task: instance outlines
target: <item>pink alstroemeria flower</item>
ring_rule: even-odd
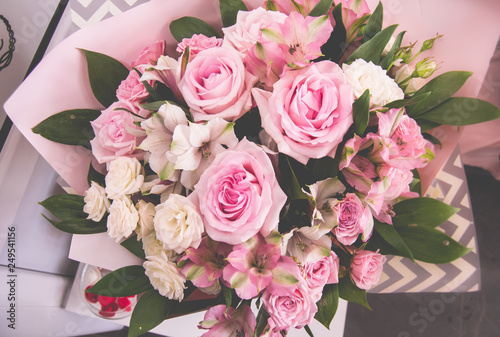
[[[231,337],[235,336],[242,337],[253,337],[256,323],[255,317],[249,306],[245,305],[237,309],[230,307],[226,309],[226,305],[221,304],[210,308],[206,313],[203,320],[198,327],[202,329],[208,329],[210,330],[201,336],[204,337]]]
[[[286,61],[302,65],[307,61],[315,59],[320,56],[322,56],[321,47],[329,38],[333,28],[328,16],[312,17],[304,17],[300,14],[296,12],[292,12],[288,17],[283,24],[275,23],[268,28],[262,29],[263,36],[269,40],[277,43],[282,50],[285,57]]]
[[[186,254],[181,261],[180,265],[184,264],[181,269],[181,273],[197,287],[205,288],[213,285],[223,274],[223,270],[227,263],[225,259],[232,250],[232,246],[221,242],[214,241],[208,237],[202,238],[202,240],[198,248],[190,248],[186,250]]]
[[[228,264],[224,269],[223,274],[223,278],[236,292],[239,297],[243,299],[250,299],[258,295],[260,291],[269,286],[279,292],[281,288],[296,284],[300,273],[298,266],[290,257],[282,256],[279,244],[267,243],[262,235],[258,234],[244,243],[237,245],[227,258]]]

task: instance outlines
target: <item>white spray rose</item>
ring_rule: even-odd
[[[96,222],[99,222],[108,210],[110,206],[110,202],[106,196],[105,189],[94,181],[92,181],[91,186],[85,193],[84,201],[85,203],[83,211],[89,215],[86,219],[91,219]]]
[[[143,169],[141,163],[136,158],[126,157],[120,157],[110,162],[108,169],[109,169],[105,179],[106,186],[105,191],[110,199],[116,199],[125,195],[129,195],[140,191],[140,189],[144,181]]]
[[[183,290],[185,289],[185,277],[180,272],[175,263],[168,260],[168,258],[163,251],[160,255],[148,257],[148,261],[145,261],[143,265],[145,269],[145,273],[149,278],[152,285],[161,295],[173,300],[177,300],[182,301],[184,294]]]
[[[157,239],[163,243],[163,248],[173,250],[179,254],[183,252],[188,248],[192,247],[197,248],[201,241],[201,236],[204,231],[202,219],[193,203],[185,197],[177,194],[171,194],[165,202],[156,206],[156,214],[154,220],[154,226],[156,233]]]
[[[342,67],[347,82],[352,85],[354,95],[356,99],[362,95],[366,89],[370,89],[370,107],[373,108],[381,107],[392,101],[405,98],[402,90],[395,81],[386,74],[386,70],[379,66],[361,59],[358,59],[349,65],[344,63]]]
[[[167,256],[168,260],[174,262],[178,260],[179,256],[178,254],[171,250],[163,250],[163,244],[156,238],[156,234],[153,230],[153,232],[142,238],[143,249],[147,258],[154,256],[159,256],[163,252]]]
[[[139,220],[138,225],[136,229],[137,237],[137,241],[144,237],[148,235],[154,231],[154,225],[153,221],[155,213],[156,213],[155,209],[155,205],[149,202],[143,200],[139,200],[139,201],[135,206],[138,212],[139,216]]]
[[[107,220],[108,235],[117,242],[121,239],[130,236],[137,226],[139,219],[138,213],[130,198],[126,196],[122,196],[121,198],[113,200],[109,210],[110,213]]]

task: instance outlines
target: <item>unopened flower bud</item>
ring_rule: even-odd
[[[437,69],[437,66],[435,62],[426,58],[426,59],[423,60],[417,63],[415,68],[419,78],[427,78],[431,76]]]
[[[422,46],[420,51],[423,52],[432,48],[434,44],[434,43],[437,39],[442,37],[444,35],[439,35],[434,38],[424,41],[423,45]]]
[[[394,59],[401,59],[403,63],[407,63],[410,59],[412,55],[412,48],[411,46],[409,47],[404,47],[399,49],[396,53],[394,57]]]

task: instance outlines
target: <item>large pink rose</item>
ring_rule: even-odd
[[[354,282],[358,287],[358,288],[368,290],[378,283],[383,269],[383,265],[386,261],[386,257],[376,252],[365,250],[357,250],[355,253],[351,261],[351,275]]]
[[[362,238],[365,243],[368,240],[372,233],[374,222],[369,208],[363,205],[361,201],[355,193],[347,193],[345,198],[334,206],[334,209],[337,216],[338,224],[332,231],[335,235],[340,243],[347,245],[353,244],[357,239],[360,233],[362,234]]]
[[[133,115],[129,112],[121,109],[133,110],[130,105],[123,102],[115,102],[110,107],[103,111],[100,116],[91,123],[95,135],[94,139],[90,141],[93,155],[95,156],[99,163],[106,163],[112,161],[117,157],[124,156],[134,157],[141,159],[145,152],[136,148],[142,141],[145,135],[144,131],[139,127],[135,125]]]
[[[240,55],[236,50],[224,48],[211,48],[202,51],[197,54],[195,59],[188,63],[184,75],[179,83],[179,88],[196,122],[210,120],[219,117],[229,121],[234,121],[251,108],[252,104],[250,91],[258,79],[246,70]]]
[[[244,242],[259,232],[265,237],[278,225],[280,212],[286,201],[286,196],[279,186],[271,161],[262,148],[244,138],[236,147],[218,154],[211,165],[201,176],[199,182],[195,185],[194,192],[189,196],[198,207],[204,219],[205,228],[207,233],[212,239],[234,245]]]
[[[279,330],[287,329],[292,327],[297,328],[301,328],[310,323],[318,309],[316,305],[315,300],[305,282],[306,281],[301,281],[287,293],[274,294],[267,290],[263,292],[262,299],[263,305],[270,316],[269,320],[276,329]]]
[[[273,93],[257,89],[252,90],[262,118],[262,126],[278,145],[279,151],[292,157],[305,165],[310,158],[320,158],[326,156],[334,157],[336,149],[353,121],[352,112],[353,95],[351,86],[346,84],[342,70],[337,64],[329,61],[321,61],[300,70],[288,71],[274,86]]]

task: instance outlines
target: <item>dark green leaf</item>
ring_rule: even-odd
[[[261,306],[257,315],[256,322],[254,337],[260,337],[268,324],[268,320],[270,317],[269,313],[265,310],[263,306]]]
[[[500,118],[500,109],[494,105],[488,102],[479,99],[467,97],[452,97],[434,108],[420,115],[419,118],[424,119],[429,121],[446,125],[454,125],[459,126],[480,123]]]
[[[317,303],[318,311],[315,315],[315,319],[322,324],[328,329],[330,329],[330,324],[334,317],[338,307],[339,299],[339,295],[338,284],[327,284],[323,289],[322,297]]]
[[[346,45],[346,30],[342,20],[342,4],[340,3],[333,8],[332,15],[336,23],[333,31],[328,40],[321,48],[322,53],[325,55],[322,59],[329,59],[335,62],[339,62],[341,54]]]
[[[58,194],[50,197],[39,203],[42,206],[55,216],[61,220],[68,220],[77,218],[80,219],[86,219],[89,215],[82,210],[85,204],[83,196],[72,194]]]
[[[313,337],[314,337],[314,335],[311,330],[309,326],[307,324],[306,326],[305,324],[304,329],[308,335],[308,336]]]
[[[279,158],[280,180],[279,178],[280,185],[285,192],[291,200],[308,199],[308,196],[303,192],[295,173],[291,166],[289,157],[285,155],[280,154]]]
[[[96,98],[104,107],[108,107],[117,100],[116,96],[116,92],[121,82],[126,79],[129,74],[129,70],[120,62],[106,55],[96,52],[80,49],[84,52],[87,62],[88,72],[90,85],[93,93]]]
[[[99,222],[94,222],[93,220],[83,219],[72,219],[60,221],[55,221],[48,218],[42,214],[43,217],[59,230],[69,233],[76,234],[91,234],[102,233],[107,231],[106,220],[103,219]]]
[[[266,5],[266,10],[271,11],[278,11],[278,9],[276,5],[273,0],[267,0]]]
[[[414,260],[413,256],[410,250],[393,225],[388,224],[379,222],[380,221],[375,221],[374,229],[380,234],[382,238],[392,246],[398,250],[399,255],[410,258],[413,262]]]
[[[415,259],[425,262],[437,264],[449,263],[471,251],[457,242],[439,230],[426,226],[401,226],[397,228],[398,232],[412,252]]]
[[[143,247],[142,240],[137,240],[137,236],[133,235],[122,242],[119,244],[121,245],[133,254],[138,257],[144,260],[146,260],[145,252],[144,251]]]
[[[340,156],[335,156],[335,158],[330,157],[326,156],[318,159],[311,158],[308,162],[307,166],[311,171],[314,178],[317,181],[335,177],[338,175],[338,165],[340,161]]]
[[[422,195],[421,186],[421,182],[420,175],[417,169],[413,169],[415,170],[412,170],[413,176],[414,178],[411,184],[410,183],[410,188],[412,192],[416,192],[417,193],[421,196]]]
[[[202,34],[208,37],[219,37],[219,36],[216,30],[208,24],[202,20],[194,17],[185,16],[179,19],[175,20],[170,23],[170,29],[171,33],[178,42],[181,42],[183,38],[191,38],[195,34]]]
[[[433,122],[423,119],[418,118],[416,119],[415,119],[418,125],[420,126],[421,130],[422,133],[426,132],[435,128],[436,127],[440,126],[442,124]]]
[[[102,174],[94,169],[92,163],[90,163],[87,177],[87,181],[90,187],[92,181],[96,182],[97,183],[103,187],[105,187],[105,175]]]
[[[375,64],[379,64],[382,52],[389,41],[398,25],[393,25],[386,28],[375,35],[372,39],[367,42],[363,44],[357,49],[347,58],[346,62],[348,63],[352,62],[357,59],[361,58],[368,62],[371,61]]]
[[[431,227],[437,227],[443,223],[454,214],[459,211],[459,209],[452,207],[441,201],[431,198],[425,197],[421,197],[417,198],[412,198],[406,199],[397,203],[393,206],[393,210],[396,214],[393,218],[393,224],[396,226],[401,226],[415,224]]]
[[[160,101],[163,100],[163,99],[150,84],[146,81],[142,81],[142,83],[148,92],[152,99],[156,101]]]
[[[408,106],[414,105],[427,98],[430,94],[430,92],[428,92],[416,96],[416,95],[412,96],[411,98],[407,99],[396,100],[391,102],[384,106],[390,109],[407,107]]]
[[[394,59],[397,49],[399,49],[401,45],[403,37],[406,32],[407,31],[401,31],[395,39],[395,41],[391,49],[388,54],[384,57],[380,63],[380,65],[383,69],[387,70],[392,65],[395,60]]]
[[[370,113],[370,92],[367,88],[362,95],[358,99],[354,101],[353,106],[353,111],[354,129],[355,133],[361,137],[363,137],[365,131],[369,121]]]
[[[364,27],[362,42],[363,40],[363,44],[373,38],[376,34],[380,32],[382,28],[383,18],[383,6],[381,2],[379,2],[379,3],[374,11],[371,15],[370,18],[366,24],[365,29]]]
[[[420,95],[424,93],[431,92],[430,96],[423,100],[419,104],[409,108],[407,111],[408,115],[414,118],[446,101],[448,99],[464,85],[467,80],[472,74],[472,72],[462,71],[451,71],[440,75],[431,80],[416,92],[415,95]]]
[[[349,276],[345,276],[339,280],[339,297],[347,301],[355,303],[360,304],[371,310],[366,298],[366,291],[359,288],[352,282]]]
[[[33,128],[32,129],[33,132],[40,135],[45,138],[58,143],[69,145],[81,145],[88,149],[91,149],[90,142],[95,136],[90,122],[100,116],[101,112],[97,110],[87,109],[75,109],[73,110],[66,110],[51,116],[46,119]]]
[[[425,139],[430,141],[432,144],[437,145],[441,147],[442,147],[442,145],[439,139],[428,133],[424,133],[422,134]]]
[[[220,10],[222,20],[223,24],[223,27],[228,27],[234,25],[236,21],[238,11],[247,11],[246,5],[240,0],[219,0]]]
[[[232,302],[232,292],[231,288],[228,287],[221,283],[221,285],[222,293],[223,293],[226,306],[228,308],[231,306]]]
[[[152,287],[149,278],[145,273],[145,268],[141,265],[135,265],[131,266],[126,266],[111,272],[102,278],[93,286],[86,291],[89,293],[113,297],[122,297],[135,295],[151,289]]]
[[[167,103],[165,102],[167,101],[161,100],[159,101],[158,101],[142,104],[140,106],[145,109],[147,110],[154,111],[158,111],[160,108],[162,106]]]
[[[315,6],[309,13],[308,15],[314,17],[318,17],[324,15],[328,15],[329,12],[333,4],[333,0],[320,0]]]
[[[135,307],[130,320],[130,326],[128,334],[128,337],[137,337],[151,330],[163,322],[169,315],[172,311],[177,302],[164,297],[155,290],[149,290],[140,298]]]

